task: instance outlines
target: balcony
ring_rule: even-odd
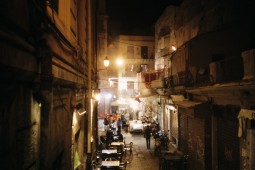
[[[164,49],[160,49],[160,57],[164,57],[170,54],[170,52],[171,52],[169,47],[165,47]]]
[[[183,72],[179,72],[178,74],[167,77],[164,78],[164,87],[167,88],[168,88],[176,86],[184,86],[188,87],[193,86],[198,86],[203,85],[210,84],[210,79],[209,72],[206,71],[204,74],[198,74],[196,73],[195,75],[193,74],[189,71],[181,71]]]
[[[141,82],[139,86],[139,89],[144,88],[158,88],[163,87],[163,73],[164,75],[163,69],[158,70],[148,71],[142,72],[141,77]]]

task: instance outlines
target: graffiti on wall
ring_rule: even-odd
[[[204,144],[201,138],[199,137],[201,136],[195,136],[190,133],[188,135],[188,148],[191,153],[194,154],[195,157],[194,157],[196,161],[198,161],[202,166],[203,168],[204,166],[204,156],[205,152],[204,148],[205,148]]]
[[[24,169],[28,168],[31,164],[37,160],[38,144],[38,125],[34,123],[32,126],[27,129],[25,129],[21,131],[17,134],[16,147],[17,145],[17,156],[19,161],[19,165],[21,165],[22,169]]]

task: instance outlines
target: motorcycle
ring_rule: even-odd
[[[157,131],[159,132],[155,133],[154,138],[155,140],[154,153],[157,157],[158,156],[160,155],[162,150],[166,150],[168,149],[168,145],[170,141],[168,137],[167,133],[166,133],[163,131]]]

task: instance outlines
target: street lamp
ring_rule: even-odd
[[[109,66],[110,62],[107,56],[105,56],[104,61],[104,66],[107,68]]]

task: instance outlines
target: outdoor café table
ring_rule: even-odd
[[[101,166],[106,167],[119,167],[119,161],[102,161],[102,162]]]
[[[124,146],[124,142],[113,142],[112,141],[111,146]]]
[[[103,149],[102,152],[102,159],[105,160],[106,158],[113,157],[117,159],[118,159],[118,154],[117,149]]]

